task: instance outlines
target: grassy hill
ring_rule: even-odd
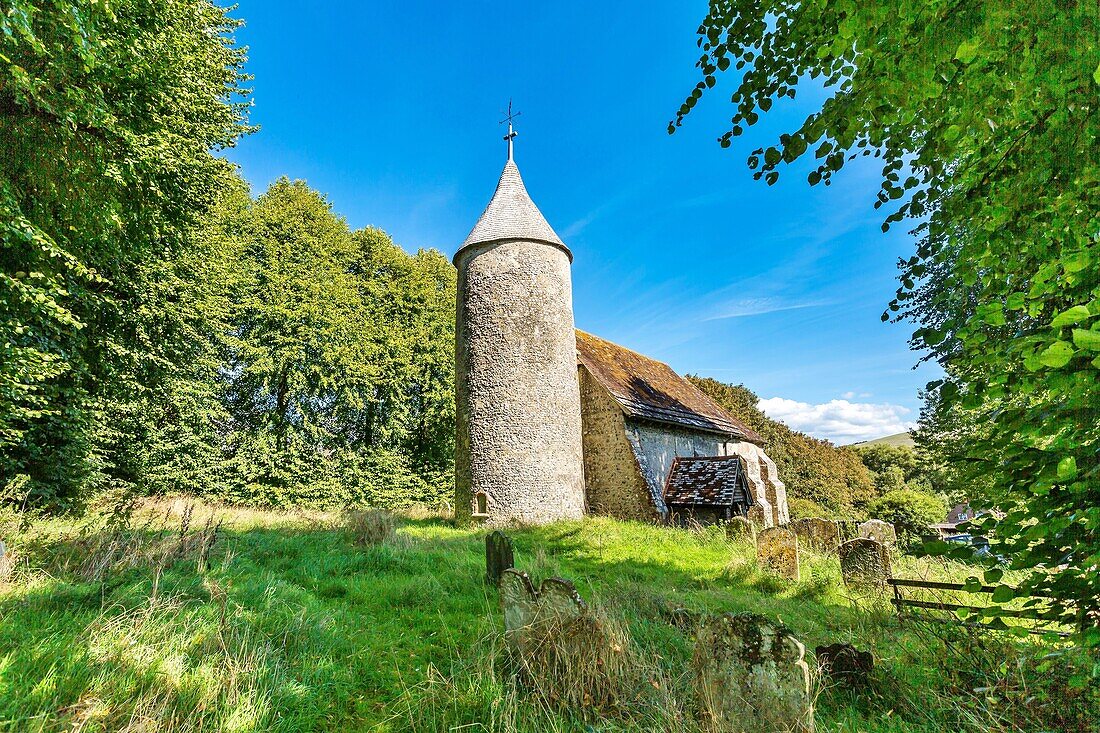
[[[868,441],[863,441],[852,444],[852,447],[863,447],[875,445],[888,445],[894,447],[906,447],[911,448],[915,447],[915,442],[912,436],[908,431],[896,434],[890,435]]]
[[[661,690],[662,707],[644,701],[606,719],[570,714],[533,695],[517,679],[501,649],[497,593],[484,583],[484,531],[425,514],[402,517],[395,535],[381,544],[365,545],[339,514],[234,510],[166,501],[144,504],[129,522],[50,520],[19,527],[15,517],[0,517],[0,531],[16,559],[15,574],[0,584],[0,732],[9,733],[60,731],[548,731],[697,730],[688,672],[693,640],[669,621],[677,608],[711,612],[754,611],[786,622],[807,646],[848,640],[876,654],[873,687],[858,694],[818,684],[818,730],[862,732],[1038,730],[1037,720],[1088,705],[1084,699],[1028,682],[1029,707],[1014,703],[1024,656],[1022,648],[988,640],[985,649],[945,645],[927,631],[899,625],[886,604],[871,598],[850,598],[839,584],[837,559],[807,554],[802,582],[790,583],[759,572],[749,544],[730,544],[719,530],[688,531],[594,518],[514,531],[517,564],[538,580],[555,574],[574,579],[586,599],[626,629],[632,653],[652,671],[646,689]],[[960,579],[970,572],[967,567],[902,558],[898,574]],[[969,670],[990,655],[990,678],[955,666],[965,653]]]

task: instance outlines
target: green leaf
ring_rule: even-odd
[[[925,344],[931,347],[936,345],[942,342],[947,335],[941,331],[933,329],[924,329],[921,333],[921,337]]]
[[[1094,71],[1093,78],[1096,83],[1100,86],[1100,65],[1098,65],[1096,70]]]
[[[1052,344],[1040,354],[1039,360],[1043,365],[1053,368],[1060,368],[1066,365],[1072,358],[1075,352],[1074,348],[1069,342],[1058,340]]]
[[[955,58],[964,64],[970,64],[976,57],[980,42],[972,40],[967,40],[960,44],[955,54]]]
[[[1058,328],[1067,325],[1078,323],[1091,317],[1092,315],[1089,311],[1088,307],[1083,305],[1076,305],[1062,312],[1055,316],[1051,323],[1051,328]]]
[[[1004,571],[998,568],[992,568],[985,571],[983,574],[984,581],[988,584],[993,584],[999,582],[1002,578],[1004,574]]]
[[[1009,602],[1015,598],[1015,590],[1011,587],[1003,584],[997,586],[993,592],[991,598],[992,602],[1000,604]]]
[[[1067,456],[1060,461],[1057,466],[1057,478],[1062,481],[1066,481],[1071,480],[1077,476],[1077,467],[1075,457],[1071,456]]]
[[[1079,348],[1090,351],[1100,351],[1100,331],[1096,331],[1081,329],[1073,329],[1072,334],[1073,343]]]
[[[981,321],[989,325],[998,326],[1003,325],[1007,322],[1004,317],[1002,305],[998,302],[980,305],[976,310],[976,314]]]

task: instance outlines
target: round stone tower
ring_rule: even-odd
[[[572,255],[530,199],[511,154],[513,133],[509,130],[509,155],[492,200],[453,259],[458,272],[456,346],[456,517],[498,524],[513,521],[540,523],[582,516],[585,510],[580,406],[570,272]]]

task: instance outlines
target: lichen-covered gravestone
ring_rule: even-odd
[[[800,576],[798,549],[798,538],[794,532],[784,527],[772,527],[760,531],[757,537],[757,559],[760,566],[766,570],[797,582]]]
[[[697,634],[693,663],[697,693],[705,725],[720,733],[808,733],[814,730],[809,670],[804,658],[804,647],[787,628],[758,615],[726,613],[704,624]]]
[[[0,540],[0,581],[6,580],[11,574],[13,565],[11,555],[8,551],[4,542]]]
[[[514,567],[514,556],[512,539],[498,529],[486,535],[486,582],[492,585],[499,585],[501,577],[504,571]]]
[[[844,583],[851,587],[883,586],[890,573],[889,551],[886,546],[874,540],[865,538],[856,538],[840,545],[838,549],[842,576]]]
[[[550,578],[543,581],[540,588],[536,590],[527,574],[513,569],[507,569],[502,572],[500,583],[501,604],[504,616],[506,640],[511,648],[522,653],[526,648],[527,642],[539,632],[539,626],[548,623],[565,624],[581,617],[586,611],[586,605],[571,582],[560,578]]]
[[[892,524],[876,519],[871,519],[859,525],[859,537],[864,538],[871,539],[889,548],[896,547],[897,543],[896,531]]]
[[[809,548],[821,553],[835,553],[840,543],[840,534],[838,522],[817,517],[800,519],[793,522],[788,526],[798,535],[801,546]]]
[[[736,516],[727,521],[725,527],[727,539],[734,540],[745,538],[755,541],[756,535],[756,526],[747,518],[743,516]]]
[[[758,529],[762,529],[769,526],[770,522],[763,508],[760,504],[753,504],[749,509],[746,515],[747,519]]]

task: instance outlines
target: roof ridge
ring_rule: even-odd
[[[577,329],[577,345],[578,359],[627,414],[635,419],[682,426],[702,431],[735,436],[753,443],[763,444],[762,436],[667,364],[597,336]]]
[[[578,328],[575,328],[576,331],[586,336],[603,342],[611,345],[621,350],[628,351],[651,362],[664,366],[675,372],[670,365],[665,362],[659,360],[648,356],[638,351],[609,340],[584,331]]]

